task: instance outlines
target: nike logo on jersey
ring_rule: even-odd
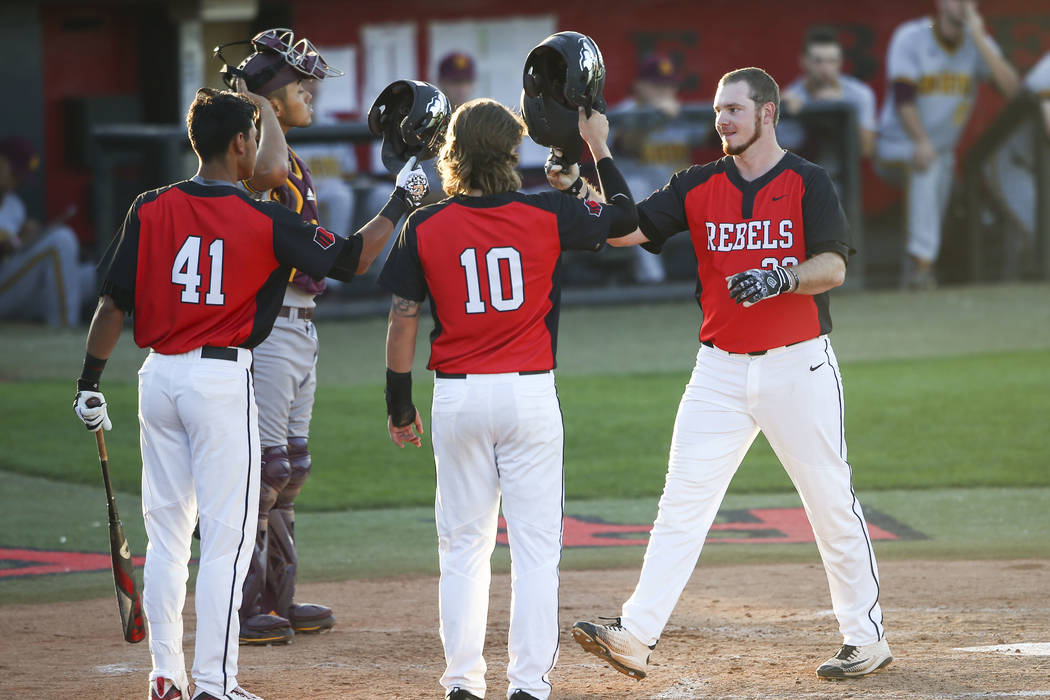
[[[812,372],[818,369],[826,363],[823,362],[819,364],[814,366],[810,366],[809,369]]]
[[[772,201],[775,202],[787,196],[788,195],[779,195],[781,196],[776,196],[772,198]]]

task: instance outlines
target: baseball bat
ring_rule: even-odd
[[[130,550],[116,506],[108,468],[108,458],[102,428],[95,433],[108,504],[109,531],[111,555],[117,601],[122,624],[124,639],[131,644],[142,641],[146,635],[141,600],[134,576],[134,567]]]

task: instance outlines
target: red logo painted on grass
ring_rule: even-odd
[[[111,555],[107,553],[96,553],[40,550],[17,548],[0,548],[0,578],[53,574],[101,571],[109,571],[112,567]],[[146,557],[133,557],[133,563],[137,566],[143,566]]]
[[[802,508],[770,508],[721,511],[708,536],[707,543],[810,543],[815,541],[811,527]],[[598,547],[647,545],[652,523],[634,524],[610,523],[598,519],[564,516],[563,547]],[[869,537],[874,540],[920,539],[922,535],[902,525],[895,527],[896,523],[886,516],[877,514],[882,526],[874,524],[871,511],[868,518]],[[500,517],[497,544],[508,545],[505,519]]]

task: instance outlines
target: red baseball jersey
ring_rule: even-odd
[[[729,297],[726,278],[747,269],[797,265],[812,256],[832,250],[847,259],[852,252],[847,222],[830,179],[822,168],[788,152],[770,171],[754,181],[743,180],[731,156],[700,166],[694,166],[673,175],[667,185],[638,204],[640,230],[651,240],[643,247],[658,254],[667,238],[686,229],[690,233],[698,264],[697,299],[703,314],[699,338],[727,351],[739,353],[753,352],[795,343],[829,332],[832,328],[827,292],[816,295],[784,294],[745,308]]]
[[[316,279],[329,275],[348,282],[354,275],[362,248],[361,236],[339,237],[314,224],[305,223],[296,213],[276,203],[255,201],[231,183],[208,183],[195,178],[139,195],[99,267],[104,270],[101,293],[110,295],[121,309],[134,313],[135,343],[165,354],[179,354],[204,345],[254,347],[268,335],[280,310],[289,273],[294,266]]]
[[[481,197],[456,196],[421,209],[410,216],[381,273],[378,283],[403,299],[421,302],[429,295],[434,322],[429,369],[450,373],[495,373],[549,370],[555,368],[560,292],[560,256],[562,250],[601,250],[615,214],[608,206],[552,191],[529,195],[513,192]]]

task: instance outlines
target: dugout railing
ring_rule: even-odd
[[[183,125],[112,124],[96,127],[92,133],[92,191],[96,257],[100,256],[120,224],[133,198],[140,192],[186,178],[197,169]],[[780,130],[795,124],[802,135],[790,148],[804,157],[826,165],[835,183],[852,230],[854,245],[860,254],[851,261],[848,288],[864,287],[864,254],[859,143],[854,109],[841,103],[806,107],[799,114],[783,117]],[[671,279],[660,285],[634,285],[621,276],[598,284],[580,285],[566,279],[565,303],[613,303],[690,297],[695,279],[695,270],[687,278]],[[345,143],[357,144],[376,140],[363,122],[295,129],[287,134],[290,144]],[[707,140],[700,152],[709,159],[719,157],[718,141],[713,129],[714,114],[708,104],[684,104],[680,117],[694,123]],[[641,111],[610,114],[612,128],[650,118],[649,112]],[[545,182],[541,164],[521,168],[525,185]],[[334,313],[341,316],[373,312],[375,304],[365,302],[363,310],[348,307]],[[633,193],[642,198],[649,193]]]
[[[976,282],[997,278],[995,270],[989,266],[993,245],[1004,246],[1004,224],[995,225],[990,233],[987,226],[986,212],[993,212],[997,221],[1009,222],[1010,216],[1004,202],[990,192],[985,181],[985,173],[990,162],[1021,128],[1030,128],[1032,134],[1031,145],[1034,169],[1027,175],[1034,178],[1035,227],[1031,253],[1034,264],[1030,265],[1042,279],[1050,279],[1050,137],[1044,124],[1040,97],[1024,90],[1007,105],[971,148],[963,161],[963,178],[966,236],[968,244],[969,280]]]

